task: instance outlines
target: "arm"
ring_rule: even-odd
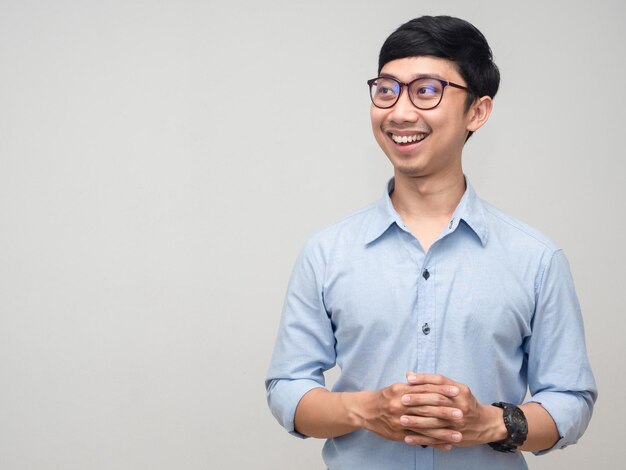
[[[315,388],[304,395],[296,409],[295,422],[296,431],[304,435],[319,438],[333,438],[361,429],[366,429],[388,439],[415,445],[428,445],[449,451],[450,445],[468,446],[503,440],[507,434],[500,408],[478,404],[467,387],[440,376],[422,375],[409,380],[418,386],[395,384],[378,391],[348,392],[331,392],[322,388]],[[536,451],[551,447],[559,437],[551,416],[537,403],[529,403],[521,407],[528,421],[529,429],[528,436],[521,450]],[[424,388],[426,381],[437,382],[437,386],[429,383]],[[410,421],[406,424],[402,422],[402,417]],[[460,439],[455,438],[455,434],[460,435]],[[457,411],[462,414],[455,417]]]
[[[431,435],[433,430],[429,428],[429,420],[436,418],[445,422],[448,429],[458,431],[463,436],[460,441],[448,441],[449,443],[464,447],[500,441],[506,438],[507,432],[503,419],[503,413],[502,409],[489,405],[480,404],[466,385],[458,383],[444,376],[427,374],[408,374],[408,383],[417,386],[412,390],[418,393],[409,395],[416,416],[407,416],[411,430],[424,435]],[[528,433],[527,438],[520,450],[531,451],[539,451],[550,448],[557,442],[559,436],[556,425],[548,412],[539,403],[529,403],[520,406],[526,417],[528,424]],[[442,411],[439,406],[426,406],[424,396],[446,390],[452,390]],[[450,409],[456,410],[462,414],[460,419],[449,419]],[[418,442],[412,442],[416,438],[408,437],[407,442],[413,444]],[[441,429],[437,429],[437,433],[441,433]]]
[[[295,421],[295,427],[298,432],[307,436],[319,438],[331,438],[340,436],[360,429],[362,418],[357,410],[358,406],[354,402],[365,401],[367,392],[331,392],[323,388],[316,388],[304,395],[300,401],[296,410]]]
[[[545,448],[540,453],[574,444],[583,434],[590,420],[597,394],[597,389],[586,352],[583,320],[568,262],[562,250],[555,251],[548,261],[536,293],[537,302],[533,322],[533,331],[523,346],[528,358],[528,384],[531,397],[529,402],[534,402],[544,408],[554,421],[558,432],[558,441],[552,446]]]
[[[336,358],[334,346],[335,340],[331,322],[323,301],[323,275],[325,268],[321,251],[319,245],[309,240],[297,260],[293,269],[284,303],[281,321],[266,381],[267,398],[269,407],[276,418],[287,431],[298,437],[306,437],[306,433],[300,433],[295,429],[294,420],[296,409],[303,396],[312,391],[325,387],[324,371],[334,366]]]
[[[311,390],[303,396],[296,410],[295,419],[295,428],[300,434],[320,438],[334,438],[361,429],[373,432],[386,439],[400,441],[405,441],[407,434],[415,434],[414,444],[428,445],[445,450],[450,450],[449,442],[454,442],[453,434],[459,434],[453,429],[444,429],[445,421],[430,420],[429,425],[441,429],[432,429],[430,435],[418,435],[407,429],[401,421],[401,417],[415,413],[407,398],[412,393],[416,393],[417,389],[407,384],[397,383],[376,391],[348,392],[331,392],[321,387]],[[448,398],[444,395],[430,394],[423,394],[422,399],[434,402]],[[441,413],[451,420],[455,420],[452,409],[441,408]],[[449,388],[441,387],[440,392],[444,394],[453,392]]]
[[[526,417],[528,424],[528,435],[526,440],[519,450],[537,452],[552,448],[559,438],[558,430],[554,421],[548,412],[538,403],[531,402],[520,406]],[[501,417],[503,411],[498,408]]]

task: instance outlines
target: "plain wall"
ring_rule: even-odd
[[[321,469],[321,441],[293,439],[278,425],[267,409],[263,382],[273,346],[286,285],[295,257],[309,234],[380,197],[392,169],[371,135],[366,80],[375,76],[379,48],[386,37],[405,20],[424,14],[451,14],[472,21],[488,38],[503,76],[492,119],[465,146],[465,171],[480,196],[552,237],[564,248],[572,267],[586,323],[587,346],[601,394],[589,430],[577,446],[528,460],[532,469],[613,468],[622,460],[623,402],[626,316],[624,228],[624,112],[626,108],[623,1],[501,1],[441,0],[437,2],[323,1],[16,1],[0,0],[0,470],[64,469]]]

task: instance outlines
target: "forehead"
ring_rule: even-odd
[[[380,75],[390,75],[403,81],[407,82],[421,75],[428,75],[450,81],[456,82],[463,81],[456,65],[453,61],[437,57],[429,56],[414,56],[391,61],[385,64],[381,70]]]

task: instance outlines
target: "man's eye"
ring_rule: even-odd
[[[430,86],[423,86],[417,89],[417,94],[421,96],[431,96],[436,95],[437,91],[436,87]]]
[[[395,99],[396,95],[396,93],[393,87],[391,86],[379,85],[376,90],[376,94],[380,99],[391,100]]]

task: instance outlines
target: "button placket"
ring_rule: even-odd
[[[424,335],[428,335],[430,333],[431,329],[427,321],[422,326],[422,332]],[[425,268],[422,273],[422,276],[427,282],[430,277],[431,276],[429,270]]]
[[[433,246],[423,261],[419,275],[421,278],[418,282],[417,325],[417,352],[418,362],[416,370],[421,373],[435,373],[436,342],[435,335],[430,334],[434,329],[435,287],[434,277],[435,271],[435,265],[433,255]]]

